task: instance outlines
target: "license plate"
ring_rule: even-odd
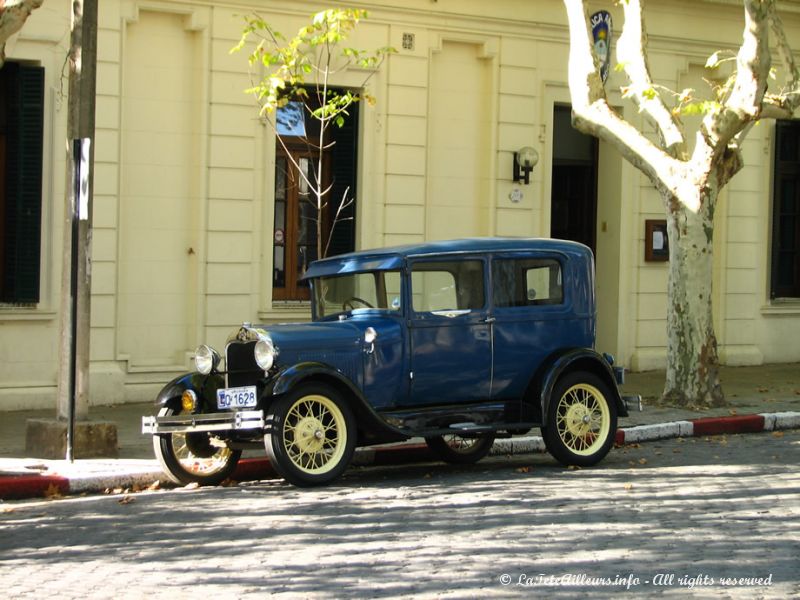
[[[256,386],[247,386],[243,387],[217,389],[217,403],[219,409],[242,408],[254,407],[257,403]]]

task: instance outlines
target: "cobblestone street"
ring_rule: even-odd
[[[353,469],[333,487],[303,491],[278,482],[262,482],[224,488],[188,489],[33,502],[0,503],[0,582],[5,597],[50,598],[197,597],[199,588],[206,597],[259,597],[271,592],[294,597],[363,597],[402,596],[445,597],[591,595],[608,598],[628,588],[638,596],[683,596],[690,586],[695,595],[741,598],[783,598],[800,595],[800,472],[800,431],[674,440],[614,450],[598,469],[564,470],[546,456],[497,457],[473,467],[458,468],[439,464]],[[752,578],[743,583],[722,578]]]

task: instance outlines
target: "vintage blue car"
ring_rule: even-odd
[[[548,451],[562,464],[588,466],[599,462],[613,446],[618,416],[627,416],[630,398],[619,395],[622,369],[614,366],[612,357],[595,352],[594,266],[591,250],[577,243],[547,239],[481,238],[434,242],[356,252],[313,262],[304,276],[311,288],[312,322],[264,326],[244,324],[227,339],[223,356],[208,346],[199,346],[195,357],[196,371],[173,380],[157,395],[158,416],[143,418],[143,432],[153,434],[154,451],[170,478],[179,483],[217,484],[232,474],[243,448],[263,442],[274,469],[291,483],[301,486],[325,484],[344,473],[357,447],[421,437],[441,459],[455,463],[473,463],[488,454],[495,438],[526,433],[540,427]]]

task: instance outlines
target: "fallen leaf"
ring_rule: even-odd
[[[760,387],[756,390],[760,393],[764,393],[769,392],[769,388],[764,387]]]
[[[118,501],[119,504],[123,504],[123,505],[135,502],[135,498],[134,497],[129,495],[126,495],[121,498]]]
[[[570,470],[576,471],[581,469],[582,468],[576,465],[571,465],[567,467],[569,471]]]
[[[729,412],[730,415],[732,416],[736,416],[738,414],[736,409],[731,409]]]
[[[134,483],[131,489],[131,490],[133,493],[137,493],[142,491],[142,489],[140,485],[136,483]]]
[[[646,458],[640,458],[638,462],[639,462],[640,465],[644,465],[648,462]]]
[[[784,437],[784,432],[782,431],[774,431],[772,434],[772,436],[776,438],[780,438]]]
[[[634,486],[633,485],[632,483],[627,483],[624,485],[624,489],[627,491],[628,491],[632,490]]]
[[[518,473],[529,473],[532,471],[532,467],[528,466],[522,466],[524,467],[517,468],[516,471]]]
[[[148,491],[155,491],[161,489],[161,485],[159,480],[157,480],[150,484],[147,488]]]
[[[674,453],[681,453],[681,450],[678,448],[676,448],[671,451]]]
[[[44,497],[48,499],[58,499],[63,497],[60,490],[58,486],[52,483],[48,487],[44,492]]]
[[[200,487],[198,482],[193,482],[188,484],[182,489],[191,490],[197,489]]]

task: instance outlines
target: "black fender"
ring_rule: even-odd
[[[184,391],[191,390],[197,394],[199,403],[207,408],[209,407],[216,408],[216,390],[224,386],[224,380],[221,374],[215,373],[204,375],[198,372],[192,372],[177,377],[164,386],[158,394],[155,400],[155,404],[160,407],[169,406],[176,409],[180,404],[180,399]]]
[[[608,385],[617,408],[617,415],[623,417],[628,416],[627,408],[621,397],[611,365],[605,358],[591,348],[576,348],[554,354],[544,362],[535,378],[536,400],[541,408],[542,423],[546,422],[553,389],[561,376],[568,372],[580,370],[590,372],[598,376]]]
[[[324,382],[338,389],[348,401],[355,414],[359,430],[359,444],[377,443],[377,441],[398,441],[408,439],[408,435],[385,421],[374,409],[369,403],[358,386],[340,371],[328,365],[318,362],[303,362],[291,366],[278,373],[269,383],[264,391],[262,399],[268,400],[264,403],[267,407],[270,401],[266,396],[277,396],[285,394],[304,382]]]

